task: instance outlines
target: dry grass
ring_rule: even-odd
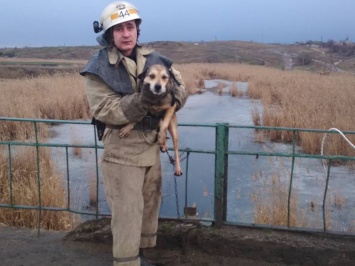
[[[238,94],[238,88],[235,82],[233,82],[230,88],[230,94],[232,97],[236,97]]]
[[[23,118],[68,119],[87,119],[89,115],[88,106],[81,79],[79,75],[65,75],[43,76],[35,78],[10,80],[4,80],[0,81],[2,96],[0,100],[0,116]],[[17,151],[12,160],[12,169],[13,181],[12,186],[13,204],[28,206],[38,206],[38,188],[35,149],[25,148]],[[42,206],[53,207],[65,207],[66,196],[62,186],[62,177],[54,174],[52,163],[49,152],[41,148],[40,157],[41,191],[41,198]],[[14,140],[23,141],[35,138],[33,124],[28,122],[18,122],[0,121],[0,140]],[[18,226],[37,227],[38,211],[34,210],[18,210],[1,208],[0,221],[5,224]],[[67,212],[42,211],[41,227],[46,229],[61,230],[66,230],[75,225],[75,216]],[[2,191],[0,195],[1,203],[10,203],[10,186],[8,176],[8,158],[3,157],[1,152],[1,172],[0,179]],[[39,140],[48,137],[48,125],[43,123],[37,123]]]
[[[180,64],[175,66],[181,73],[184,79],[185,84],[190,94],[194,94],[196,90],[201,88],[204,84],[203,80],[214,79],[223,79],[233,81],[249,81],[251,76],[250,75],[249,70],[253,69],[253,67],[248,65],[228,64],[200,64],[195,63],[191,64]]]
[[[326,130],[334,126],[342,131],[354,131],[355,97],[354,89],[355,75],[344,73],[333,73],[327,76],[305,71],[284,71],[276,69],[257,66],[234,64],[188,64],[175,67],[181,71],[183,76],[191,79],[186,82],[191,93],[197,90],[197,85],[190,80],[209,79],[219,78],[234,81],[240,81],[249,82],[248,96],[253,99],[261,99],[263,107],[262,120],[254,119],[258,125],[281,127],[318,129]],[[301,133],[296,136],[298,142],[306,153],[316,154],[320,152],[321,140],[325,134],[307,133]],[[354,155],[353,151],[345,141],[333,133],[331,138],[326,141],[325,153],[333,155]],[[271,140],[292,141],[292,132],[273,131],[268,133]],[[355,136],[348,136],[351,142],[355,143]],[[257,114],[253,112],[253,118],[258,118]]]
[[[337,193],[333,195],[333,206],[337,208],[337,209],[341,209],[345,207],[346,205],[346,200],[342,194],[341,193]]]
[[[354,130],[355,96],[353,85],[355,81],[355,76],[344,73],[321,75],[314,73],[298,71],[285,71],[263,67],[238,64],[183,64],[175,66],[182,74],[188,90],[191,94],[201,91],[204,86],[204,79],[224,79],[232,81],[249,82],[248,96],[253,99],[261,99],[263,106],[262,116],[255,108],[252,113],[255,125],[324,129],[335,127],[343,131],[348,130]],[[90,116],[81,76],[77,74],[42,76],[36,78],[9,80],[0,80],[2,95],[0,99],[0,116],[34,118],[65,119],[86,119]],[[270,197],[265,201],[261,201],[261,195],[253,196],[259,212],[255,222],[285,225],[287,188],[283,184],[281,175],[276,173],[269,177],[268,193]],[[29,123],[9,122],[0,122],[0,140],[23,140],[33,138],[33,125]],[[302,133],[297,135],[298,144],[302,145],[304,151],[312,154],[319,153],[322,134],[308,133]],[[353,152],[340,137],[332,134],[327,139],[325,150],[326,154],[334,154],[353,155]],[[33,226],[35,219],[36,211],[13,211],[5,210],[6,215],[0,215],[9,221],[24,221],[23,215],[29,216]],[[291,225],[302,225],[304,221],[301,214],[296,214],[297,195],[293,195],[291,203]],[[36,203],[35,180],[26,190],[25,197],[30,200],[26,203],[21,200],[17,204],[31,205]],[[291,134],[283,131],[270,131],[268,137],[272,140],[291,141]],[[1,188],[8,188],[7,179],[6,158],[0,161],[5,166],[1,168]],[[45,182],[52,182],[55,178],[52,174],[41,171],[43,180],[42,184],[43,194],[53,195],[52,191],[44,193]],[[19,187],[26,185],[36,171],[32,169],[18,183]],[[47,137],[46,126],[40,123],[40,137]],[[61,205],[60,200],[64,198],[64,194],[55,194],[59,202],[54,204]],[[63,218],[57,217],[57,221],[70,221],[66,213]],[[340,199],[335,199],[335,203],[340,206],[344,204]],[[8,191],[4,189],[0,197],[8,196]],[[27,164],[20,160],[19,169]],[[50,186],[58,191],[59,184]],[[50,201],[43,200],[43,203],[52,206]],[[256,139],[263,142],[264,134]],[[350,136],[350,141],[355,142],[355,136]],[[62,228],[66,228],[70,222],[66,222]],[[14,176],[23,171],[18,169]],[[47,215],[58,215],[53,212]],[[40,165],[46,164],[44,159]]]
[[[253,177],[255,182],[262,183],[262,186],[256,186],[260,189],[255,189],[251,196],[251,197],[254,202],[256,207],[255,218],[255,223],[260,224],[266,224],[280,226],[288,226],[288,204],[289,182],[289,173],[282,173],[282,162],[280,168],[275,170],[278,170],[273,172],[270,175],[266,176],[261,172],[257,174]],[[302,211],[298,210],[298,198],[297,189],[293,188],[292,191],[292,195],[290,205],[290,221],[289,225],[292,227],[304,227],[306,224],[305,215]]]
[[[223,89],[226,87],[224,83],[222,82],[218,82],[217,85],[217,89],[216,87],[217,93],[221,96],[223,93]]]
[[[343,131],[355,129],[353,122],[354,121],[355,107],[353,103],[355,102],[355,95],[352,84],[355,82],[355,76],[344,74],[335,74],[328,76],[320,76],[312,73],[296,72],[287,72],[282,76],[272,76],[272,86],[260,86],[259,90],[263,93],[261,98],[263,105],[263,125],[268,126],[276,126],[302,128],[327,129],[335,127]],[[303,149],[306,153],[315,154],[320,152],[321,139],[325,135],[305,132],[298,135],[298,140]],[[354,154],[340,137],[334,135],[332,140],[327,141],[327,154],[340,154],[347,155]],[[281,140],[292,141],[292,136],[290,132],[276,137]],[[350,137],[354,143],[355,136]]]
[[[261,124],[261,116],[257,107],[258,106],[254,106],[252,110],[252,119],[255,126],[260,126]]]
[[[70,142],[73,143],[75,145],[80,145],[82,144],[79,137],[77,135],[75,131],[72,131],[71,134],[72,141]],[[73,154],[79,158],[82,158],[83,154],[82,148],[80,147],[72,147],[72,150]]]
[[[68,75],[43,76],[36,78],[25,79],[7,80],[0,81],[2,96],[0,100],[0,116],[8,117],[27,118],[60,119],[87,119],[89,116],[89,109],[83,86],[82,80],[79,75],[72,74]],[[23,140],[31,138],[34,126],[30,123],[8,122],[0,122],[0,139],[5,140]],[[46,125],[40,124],[39,132],[44,138],[46,135]]]
[[[38,189],[36,151],[35,147],[25,147],[16,151],[12,158],[12,182],[10,183],[8,163],[9,159],[0,152],[0,203],[28,206],[39,206],[39,198]],[[67,203],[65,194],[62,183],[62,177],[54,173],[54,170],[48,149],[40,148],[39,153],[40,188],[41,206],[46,207],[52,207],[65,208]],[[38,210],[28,210],[20,209],[0,208],[0,223],[12,226],[24,226],[34,228],[38,226]],[[69,230],[75,225],[78,220],[77,216],[67,212],[50,211],[42,210],[40,227],[49,230]]]
[[[89,172],[89,206],[95,208],[98,202],[97,197],[97,185],[96,172],[94,168],[93,170]]]

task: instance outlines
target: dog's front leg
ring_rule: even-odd
[[[169,126],[170,122],[172,118],[175,115],[176,105],[175,103],[174,105],[170,106],[166,111],[163,118],[160,123],[159,128],[158,144],[160,145],[161,151],[166,152],[167,150],[167,130]]]
[[[160,146],[160,150],[163,152],[166,152],[168,150],[167,143],[167,129],[163,130],[162,120],[159,125],[158,140],[158,145]]]
[[[175,157],[175,170],[174,175],[179,176],[183,175],[182,174],[182,172],[180,162],[179,148],[178,141],[178,133],[177,118],[175,112],[170,121],[168,128],[170,134],[173,142],[174,153]]]

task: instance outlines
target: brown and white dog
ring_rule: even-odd
[[[175,113],[176,109],[176,103],[173,95],[173,91],[177,85],[167,68],[163,65],[155,64],[146,69],[138,78],[140,79],[139,90],[143,99],[143,103],[147,108],[148,114],[154,117],[161,117],[159,124],[158,143],[162,152],[166,152],[168,150],[167,143],[167,129],[171,136],[173,143],[175,159],[175,170],[174,174],[178,176],[182,175],[178,145],[178,137],[177,118]],[[127,137],[136,123],[129,123],[120,130],[120,138]]]

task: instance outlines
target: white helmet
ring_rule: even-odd
[[[138,14],[138,9],[132,4],[128,2],[122,1],[117,1],[119,2],[114,2],[108,5],[103,11],[101,15],[100,23],[101,25],[100,29],[104,30],[105,31],[111,27],[118,24],[128,21],[132,20],[136,20],[138,21],[138,25],[140,24],[142,20]],[[99,32],[100,30],[96,31],[95,29],[95,32]]]

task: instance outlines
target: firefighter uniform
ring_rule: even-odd
[[[135,266],[140,265],[139,248],[155,247],[157,232],[159,211],[161,203],[161,194],[162,180],[160,156],[160,149],[157,143],[157,133],[155,126],[150,125],[150,130],[133,129],[127,138],[119,138],[119,128],[129,122],[142,123],[147,111],[139,104],[139,93],[137,93],[138,76],[149,64],[160,63],[169,67],[180,85],[174,94],[179,109],[185,104],[188,95],[179,72],[171,67],[172,62],[158,53],[142,47],[136,46],[136,61],[124,56],[114,47],[101,49],[89,62],[82,72],[88,100],[93,117],[107,125],[103,136],[104,150],[103,156],[100,162],[100,166],[103,176],[106,196],[112,215],[111,223],[113,238],[113,247],[114,265],[130,265]]]

